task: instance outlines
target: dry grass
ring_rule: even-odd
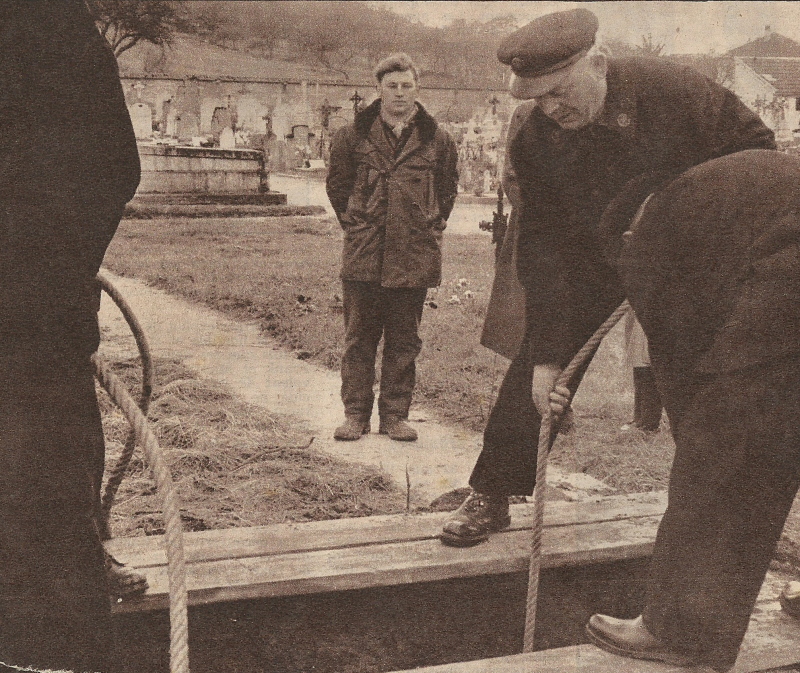
[[[117,274],[137,277],[157,287],[221,310],[234,317],[259,320],[263,330],[301,357],[337,370],[343,342],[339,274],[341,242],[338,224],[330,218],[290,218],[124,221],[106,256],[106,264]],[[413,414],[423,405],[444,421],[482,432],[508,362],[478,344],[494,275],[492,247],[486,236],[446,236],[442,286],[428,295],[436,307],[426,306],[421,327],[423,349],[418,362],[418,377]],[[619,428],[629,419],[632,407],[632,380],[623,360],[620,330],[614,330],[600,350],[575,399],[577,422],[575,433],[560,438],[552,459],[564,466],[605,480],[612,486],[626,492],[664,488],[674,447],[667,431],[646,437],[637,431],[622,433]]]
[[[157,381],[148,415],[177,485],[185,528],[192,531],[295,521],[316,520],[401,512],[406,499],[378,469],[344,463],[315,452],[313,438],[287,421],[239,401],[218,383],[199,379],[176,361],[157,361]],[[150,474],[138,448],[112,509],[112,531],[115,536],[163,534],[163,521]],[[99,394],[107,443],[107,464],[115,463],[128,433],[128,423],[104,392]],[[114,362],[114,370],[134,392],[139,390],[141,372],[137,359]]]

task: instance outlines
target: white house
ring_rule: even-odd
[[[752,109],[758,113],[766,124],[774,130],[779,141],[792,141],[794,131],[800,132],[800,44],[789,38],[774,32],[767,25],[764,35],[728,52],[722,62],[728,62],[728,72],[723,74],[724,84],[733,91]]]

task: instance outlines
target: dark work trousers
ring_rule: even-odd
[[[345,331],[345,346],[341,370],[342,382],[341,393],[346,416],[366,421],[371,418],[374,400],[375,362],[379,341],[384,338],[378,407],[381,418],[394,417],[407,419],[415,383],[415,361],[421,350],[421,340],[417,334],[428,288],[386,288],[377,283],[343,280],[343,300]]]
[[[663,408],[661,398],[657,388],[651,366],[643,366],[641,367],[633,367],[634,397],[634,424],[644,430],[653,431],[659,429]]]
[[[86,355],[65,360],[62,356],[31,364],[36,355],[6,354],[0,353],[0,554],[0,662],[39,669],[65,669],[73,671],[106,671],[112,639],[109,599],[105,579],[102,548],[94,516],[97,496],[95,483],[104,452],[103,436],[91,365]]]
[[[526,334],[517,356],[512,361],[503,380],[484,432],[483,447],[470,478],[470,486],[479,492],[500,495],[532,495],[534,488],[541,417],[532,400],[532,382],[533,368],[530,342]],[[578,372],[568,386],[573,395],[591,361],[589,357],[583,367]],[[551,435],[551,446],[557,434],[558,427],[555,423]]]
[[[643,618],[648,630],[671,646],[697,655],[708,665],[723,672],[733,665],[758,594],[800,483],[800,356],[698,381],[691,392],[681,395],[662,385],[669,373],[659,368],[654,357],[653,364],[677,444],[668,490],[668,507],[660,526],[650,566],[649,586]]]

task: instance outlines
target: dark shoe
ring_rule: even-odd
[[[793,581],[786,584],[779,597],[780,604],[784,612],[795,618],[800,619],[800,582]]]
[[[108,591],[112,598],[116,599],[129,597],[142,594],[148,589],[148,583],[145,576],[128,568],[123,564],[118,561],[110,554],[104,551],[105,569]]]
[[[387,434],[392,440],[401,441],[416,441],[418,437],[417,432],[403,420],[395,417],[391,417],[384,419],[380,419],[379,434]]]
[[[595,613],[590,619],[587,625],[586,630],[592,642],[602,649],[617,655],[638,659],[663,662],[675,666],[697,666],[701,664],[695,656],[678,652],[671,649],[647,630],[640,616],[634,619],[619,619]]]
[[[370,425],[368,421],[363,421],[353,418],[348,417],[343,424],[336,428],[334,432],[334,439],[342,441],[351,441],[358,440],[361,436],[370,432]]]
[[[445,523],[440,538],[443,543],[449,546],[466,547],[475,545],[487,540],[490,534],[507,528],[510,524],[509,505],[508,496],[483,494],[473,491]]]

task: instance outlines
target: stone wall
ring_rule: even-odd
[[[143,176],[136,194],[166,194],[181,193],[224,194],[258,193],[266,190],[266,175],[263,170],[263,157],[260,151],[246,149],[226,150],[214,148],[204,148],[140,144],[138,148]]]

